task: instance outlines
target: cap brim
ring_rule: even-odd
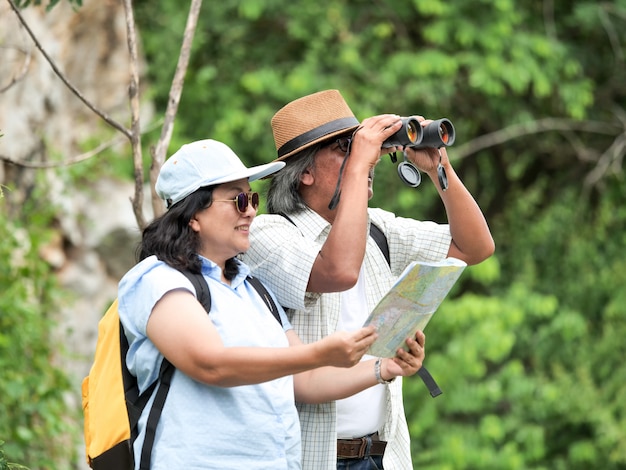
[[[274,161],[269,163],[248,168],[244,171],[238,171],[230,175],[225,176],[216,180],[211,181],[211,185],[224,183],[246,178],[250,181],[254,181],[268,176],[280,170],[285,166],[285,162]]]

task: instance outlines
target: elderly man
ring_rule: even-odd
[[[326,90],[290,102],[275,114],[271,123],[279,160],[287,165],[272,177],[267,200],[268,214],[256,217],[251,229],[251,247],[243,258],[255,274],[276,294],[281,305],[289,310],[290,321],[304,342],[313,342],[339,329],[353,330],[361,326],[371,311],[410,262],[440,260],[450,256],[475,265],[492,255],[494,242],[482,212],[451,166],[445,148],[389,148],[383,143],[403,126],[401,117],[390,114],[378,115],[359,122],[338,90]],[[412,470],[409,435],[403,407],[401,378],[390,382],[379,377],[379,385],[338,402],[298,406],[303,436],[303,468],[311,470],[340,469],[377,469]],[[448,225],[399,217],[380,208],[368,208],[368,202],[373,194],[374,169],[382,154],[403,149],[407,159],[429,177],[437,187],[448,216]],[[373,237],[367,234],[376,229],[383,233],[388,248],[389,262]],[[448,178],[441,187],[438,169]],[[422,126],[431,122],[417,116]]]

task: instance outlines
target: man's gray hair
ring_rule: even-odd
[[[268,192],[266,205],[268,212],[276,214],[281,213],[289,214],[299,212],[305,209],[306,205],[299,192],[300,182],[300,178],[305,171],[313,166],[317,152],[321,149],[322,144],[317,144],[298,153],[286,159],[286,166],[273,175]]]

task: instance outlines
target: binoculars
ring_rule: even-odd
[[[453,145],[455,138],[455,131],[451,121],[445,118],[438,119],[423,127],[417,119],[413,117],[402,117],[402,128],[383,142],[383,147],[403,146],[407,146],[419,149],[428,148],[438,148]]]
[[[449,119],[443,118],[433,121],[423,128],[417,119],[413,117],[402,117],[402,128],[383,142],[383,148],[387,148],[396,146],[411,147],[415,149],[434,148],[439,148],[452,145],[455,139],[455,132],[454,127]],[[421,172],[408,160],[405,153],[405,160],[399,164],[397,169],[400,179],[409,186],[416,187],[421,183]],[[437,169],[438,177],[441,188],[445,191],[448,187],[446,174],[441,162],[441,154],[440,161]],[[394,164],[397,160],[394,152],[391,157]]]

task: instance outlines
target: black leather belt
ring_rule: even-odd
[[[360,459],[370,455],[383,456],[387,443],[388,442],[379,440],[378,433],[376,433],[369,436],[372,442],[368,453],[367,450],[367,444],[368,438],[366,437],[351,439],[337,439],[337,458],[344,459],[358,458]]]

